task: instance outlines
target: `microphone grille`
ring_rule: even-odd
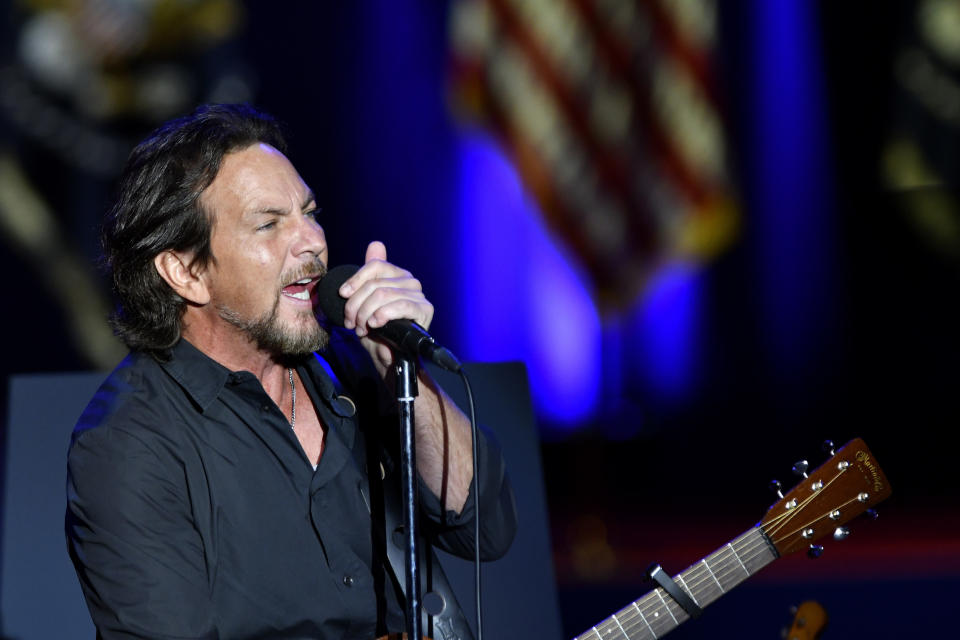
[[[345,314],[346,299],[340,296],[338,292],[343,283],[359,270],[359,266],[346,264],[334,267],[320,280],[317,286],[317,304],[328,321],[337,326],[343,326]]]

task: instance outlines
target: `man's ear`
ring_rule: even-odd
[[[155,267],[160,275],[176,293],[189,302],[199,305],[204,305],[210,303],[210,295],[205,281],[197,270],[191,267],[191,255],[171,250],[167,250],[158,254],[154,259]]]

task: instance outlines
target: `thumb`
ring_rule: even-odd
[[[372,241],[367,248],[365,258],[365,263],[374,260],[386,261],[387,257],[386,248],[382,242],[378,241]]]

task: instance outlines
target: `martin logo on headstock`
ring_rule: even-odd
[[[830,534],[837,541],[849,536],[849,530],[843,525],[888,497],[891,492],[889,483],[864,442],[855,438],[834,454],[828,441],[831,458],[812,473],[807,474],[808,465],[804,460],[794,465],[794,471],[803,477],[800,483],[771,507],[760,523],[670,580],[659,573],[656,577],[662,585],[580,635],[574,640],[656,640],[700,612],[705,607],[780,556],[806,549],[811,556],[818,556],[824,547],[812,543]]]

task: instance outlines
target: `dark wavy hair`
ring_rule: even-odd
[[[212,217],[200,206],[199,196],[212,183],[226,154],[263,142],[285,153],[286,141],[281,126],[273,117],[245,104],[212,104],[199,107],[192,114],[164,123],[132,151],[120,178],[116,203],[106,217],[101,234],[104,265],[110,275],[118,306],[111,319],[114,331],[131,350],[146,352],[161,360],[169,357],[169,351],[179,340],[186,301],[173,291],[155,269],[154,258],[163,251],[174,250],[192,254],[191,267],[204,267],[214,259],[210,248]]]

